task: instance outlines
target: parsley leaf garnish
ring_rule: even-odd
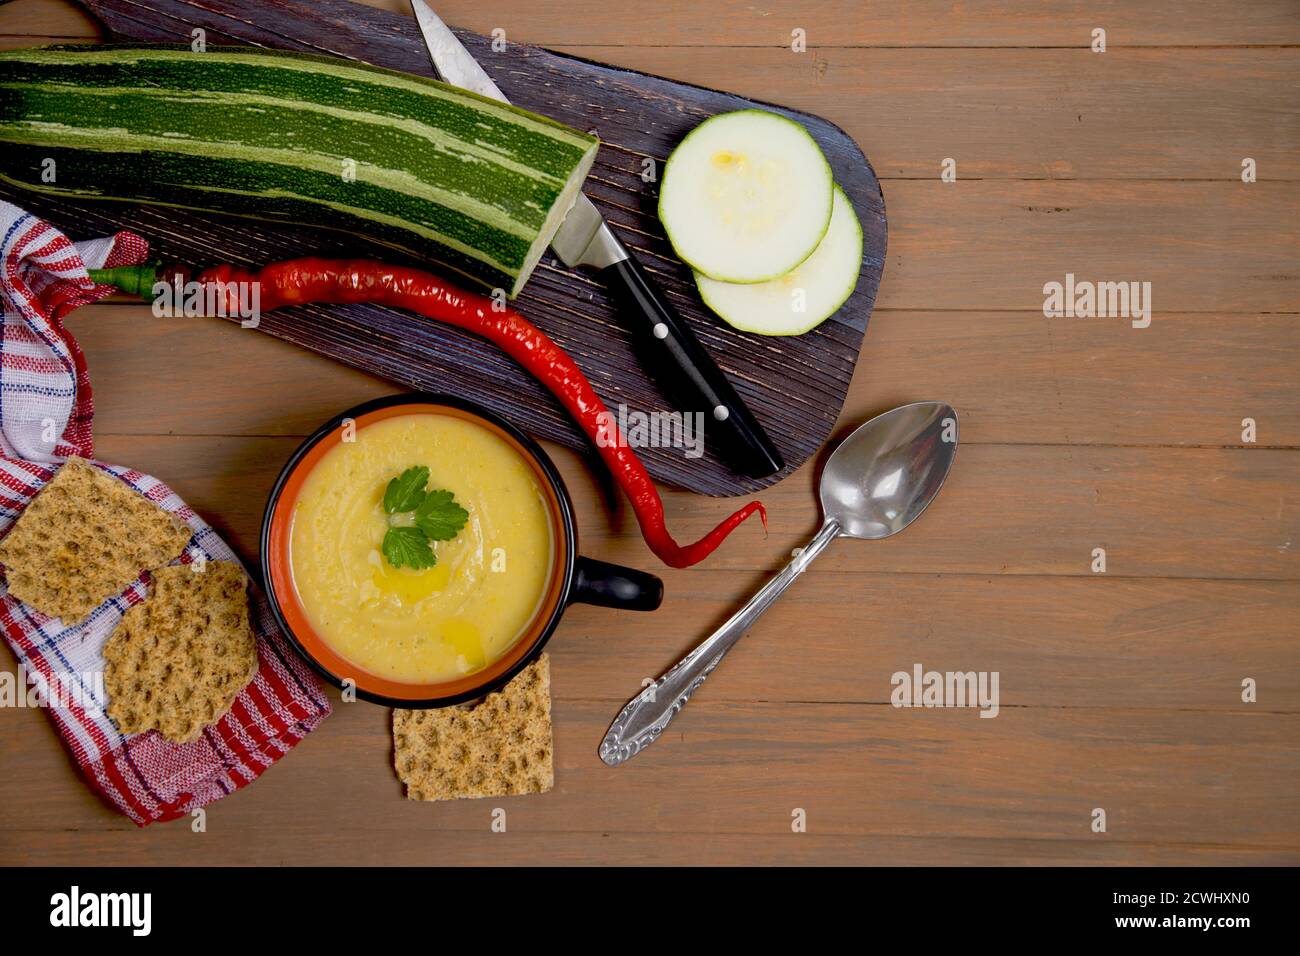
[[[437,561],[428,538],[420,529],[413,527],[388,527],[382,542],[383,554],[393,568],[400,568],[404,566],[419,570],[434,567]]]
[[[413,466],[391,480],[386,489],[383,502],[385,513],[392,514],[400,512],[413,511],[419,507],[426,495],[425,486],[431,474],[427,466]]]
[[[388,482],[383,499],[383,509],[391,517],[381,547],[383,554],[393,568],[409,567],[418,570],[434,567],[437,560],[431,544],[436,541],[447,541],[455,538],[468,520],[468,512],[456,502],[453,493],[445,489],[425,490],[431,471],[427,466],[412,466]]]
[[[444,541],[453,539],[464,526],[468,518],[468,512],[455,501],[452,491],[438,489],[428,493],[415,511],[414,518],[415,526],[433,541]]]

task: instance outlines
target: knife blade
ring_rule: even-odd
[[[633,333],[643,364],[667,396],[685,412],[703,412],[706,416],[705,441],[712,439],[722,457],[743,473],[759,479],[783,469],[784,461],[771,440],[697,337],[606,223],[597,206],[581,192],[551,242],[552,252],[569,267],[585,266],[598,270],[620,307],[620,316]],[[409,0],[436,71],[444,82],[508,104],[508,98],[425,0]]]

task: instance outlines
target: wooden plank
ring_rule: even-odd
[[[1300,571],[1295,544],[1300,541],[1300,455],[1294,451],[973,445],[960,449],[952,475],[924,518],[905,534],[878,543],[844,542],[819,560],[832,568],[886,571],[1089,575],[1094,548],[1106,549],[1110,575],[1294,579]],[[816,527],[813,469],[810,465],[762,496],[774,515],[769,539],[750,549],[782,557],[807,542]],[[669,497],[670,523],[685,538],[693,537],[721,515],[676,492]],[[713,558],[714,567],[751,566],[743,537]]]
[[[1105,320],[1048,320],[1032,312],[880,311],[876,313],[840,419],[848,423],[863,420],[880,410],[920,398],[942,397],[961,411],[964,443],[1028,443],[1194,445],[1242,445],[1242,418],[1255,419],[1259,447],[1300,447],[1300,396],[1295,387],[1295,369],[1300,366],[1300,324],[1293,315],[1187,313],[1160,315],[1147,330]],[[87,357],[97,400],[97,434],[306,435],[339,411],[399,387],[256,332],[214,319],[157,319],[145,308],[123,304],[84,307],[68,319]],[[267,407],[270,394],[295,396],[295,402]],[[159,393],[182,397],[158,407],[153,398]],[[196,369],[210,373],[199,390],[193,380]],[[239,375],[219,374],[238,367]]]
[[[693,46],[581,47],[563,41],[561,50],[653,74],[684,79],[826,116],[846,130],[866,151],[880,180],[908,178],[938,180],[944,159],[955,159],[958,179],[1098,179],[1153,180],[1208,179],[1241,184],[1243,157],[1254,158],[1259,181],[1300,180],[1300,105],[1293,91],[1300,86],[1300,49],[1121,49],[1098,55],[1086,50],[872,49],[820,49],[805,58],[777,49],[718,49],[703,58]]]
[[[772,608],[708,681],[708,700],[808,701],[888,705],[896,672],[912,673],[915,663],[936,671],[998,671],[1002,707],[1124,708],[1286,712],[1300,711],[1300,643],[1290,639],[1300,590],[1296,582],[1171,581],[1154,579],[1060,578],[1028,576],[912,575],[812,569]],[[637,615],[573,606],[549,646],[554,669],[563,672],[565,693],[584,699],[611,699],[614,708],[636,693],[642,680],[660,675],[735,610],[763,575],[697,568],[696,574],[668,574],[665,604],[657,614]],[[1241,703],[1242,683],[1247,677],[1256,681],[1257,705]]]
[[[1017,575],[896,574],[853,567],[862,550],[848,550],[844,568],[814,568],[769,612],[709,685],[712,700],[832,701],[879,705],[890,701],[892,675],[921,663],[926,669],[999,671],[1003,706],[1239,710],[1243,679],[1257,681],[1259,709],[1271,712],[1300,712],[1300,645],[1287,639],[1300,595],[1297,582],[1219,581]],[[566,689],[573,697],[609,700],[612,714],[620,697],[631,698],[643,678],[657,676],[719,624],[767,577],[764,571],[703,568],[674,573],[641,559],[667,582],[664,608],[653,614],[632,614],[582,606],[571,607],[550,647],[556,666],[571,675]],[[584,548],[600,556],[636,561],[631,541],[610,544],[584,527]]]
[[[893,225],[885,282],[877,302],[879,308],[967,310],[1027,310],[1042,315],[1046,282],[1065,282],[1068,273],[1082,281],[1151,282],[1154,323],[1170,312],[1300,312],[1300,234],[1291,226],[1300,214],[1300,183],[1261,183],[1026,181],[960,181],[950,184],[906,180],[889,183],[886,199]],[[1124,319],[1103,319],[1118,330]]]
[[[511,0],[439,0],[435,7],[448,22],[484,33],[503,27],[508,37],[540,45],[581,45],[790,47],[792,29],[804,29],[810,50],[841,47],[1001,47],[1042,46],[1089,47],[1093,28],[1106,28],[1108,47],[1185,45],[1277,45],[1300,42],[1300,23],[1293,4],[1280,0],[1254,2],[1228,16],[1216,0],[1191,0],[1174,4],[1126,2],[1122,0],[1013,0],[996,4],[955,4],[944,0],[777,0],[757,6],[748,2],[698,3],[691,0],[666,0],[655,7],[653,30],[644,29],[643,9],[633,0],[576,0],[566,4],[563,18],[544,5],[522,7]],[[363,0],[369,4],[402,13],[409,9],[405,0]]]
[[[394,840],[364,829],[330,826],[314,832],[254,826],[237,833],[193,834],[184,823],[171,823],[141,834],[102,829],[35,829],[0,832],[0,865],[83,866],[92,845],[98,866],[295,866],[328,864],[335,866],[675,866],[702,865],[815,866],[1081,866],[1295,866],[1300,857],[1296,848],[1122,843],[1102,840],[1034,840],[874,835],[661,833],[607,832],[489,833],[485,826],[471,832],[443,831]]]
[[[961,411],[964,442],[1243,446],[1243,418],[1254,419],[1259,446],[1294,447],[1300,443],[1300,397],[1295,386],[1300,360],[1300,324],[1294,314],[1158,313],[1149,328],[1137,329],[1119,319],[1047,319],[1037,312],[913,311],[877,310],[841,417],[844,422],[863,420],[881,409],[923,398],[943,397]]]
[[[665,738],[622,768],[607,768],[595,752],[610,718],[610,702],[571,699],[565,670],[554,671],[556,788],[550,795],[428,804],[406,801],[392,766],[389,710],[366,703],[344,705],[257,783],[208,808],[208,836],[281,827],[306,839],[332,825],[368,832],[381,844],[409,841],[431,846],[447,831],[486,831],[494,806],[506,808],[509,832],[625,832],[789,835],[792,809],[805,809],[810,833],[830,834],[1065,840],[1089,840],[1092,808],[1106,809],[1108,830],[1094,842],[1295,848],[1294,826],[1300,770],[1300,718],[1294,715],[1051,708],[1004,709],[995,719],[981,719],[971,710],[922,710],[824,703],[714,702],[706,684]],[[0,800],[7,809],[0,831],[25,831],[32,817],[60,820],[69,828],[102,826],[109,814],[65,768],[66,758],[36,726],[45,716],[22,708],[0,714],[12,739],[6,753],[25,773],[0,777]]]
[[[1300,453],[1286,450],[1170,449],[1043,445],[971,445],[961,449],[946,487],[924,517],[905,534],[880,542],[840,542],[818,561],[819,569],[865,572],[1090,575],[1093,549],[1105,548],[1109,575],[1287,580],[1300,579]],[[299,439],[192,436],[106,435],[97,440],[97,455],[107,461],[128,464],[163,479],[211,521],[246,558],[254,555],[265,496]],[[811,537],[817,524],[812,466],[761,493],[770,513],[770,532],[765,536],[756,522],[737,530],[708,561],[707,568],[772,572]],[[657,569],[623,500],[609,491],[601,474],[575,454],[550,447],[573,496],[584,548],[595,557]],[[736,502],[665,490],[669,528],[682,540],[696,539],[733,510]]]
[[[1256,680],[1260,711],[1291,713],[1300,710],[1300,646],[1289,640],[1300,589],[1295,582],[1180,581],[1017,576],[901,575],[813,570],[765,616],[710,684],[710,699],[888,703],[894,674],[922,663],[926,669],[999,671],[1003,706],[1240,710],[1243,678]],[[752,580],[755,589],[763,576],[705,569],[696,575],[669,574],[666,604],[659,615],[630,615],[576,605],[567,615],[553,647],[557,667],[566,669],[569,692],[581,698],[631,698],[643,678],[658,676],[736,609]]]
[[[762,7],[736,2],[703,5],[689,0],[663,0],[656,8],[652,32],[644,29],[644,9],[632,0],[572,0],[561,18],[548,5],[520,5],[512,0],[439,0],[435,8],[450,23],[486,34],[497,28],[506,29],[509,40],[549,46],[593,46],[790,47],[794,28],[804,29],[810,51],[848,47],[998,47],[1043,46],[1088,48],[1094,27],[1106,28],[1108,48],[1167,46],[1273,46],[1300,42],[1300,25],[1288,0],[1258,0],[1226,15],[1217,0],[1193,0],[1176,4],[1137,4],[1116,0],[1051,0],[1011,0],[993,9],[980,5],[954,5],[946,0],[823,0],[815,4],[792,0],[765,3]],[[90,26],[72,0],[16,0],[0,13],[0,35],[90,36]],[[362,0],[369,5],[404,15],[410,12],[406,0]]]

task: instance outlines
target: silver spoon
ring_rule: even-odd
[[[937,494],[950,470],[957,443],[957,414],[947,403],[921,402],[895,408],[864,423],[842,442],[825,464],[819,491],[824,524],[809,544],[798,551],[782,571],[754,595],[746,605],[663,676],[630,701],[613,722],[598,750],[605,764],[618,766],[652,744],[730,649],[835,537],[882,539],[902,531],[922,513]]]

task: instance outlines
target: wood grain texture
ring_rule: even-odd
[[[953,184],[901,180],[890,185],[890,212],[894,222],[887,267],[889,278],[878,299],[878,307],[974,311],[1030,310],[1042,317],[1045,284],[1073,274],[1078,280],[1150,282],[1155,323],[1167,312],[1300,312],[1300,238],[1293,225],[1300,213],[1300,183],[1266,183],[1027,181],[959,181]]]
[[[1293,314],[1160,313],[1149,329],[1135,329],[1120,320],[1046,319],[1035,312],[877,310],[841,418],[851,423],[924,394],[941,396],[960,411],[963,443],[1229,446],[1242,448],[1242,418],[1256,420],[1256,447],[1300,448],[1300,397],[1294,385],[1300,361],[1300,323]],[[114,397],[97,412],[99,434],[305,435],[343,408],[396,390],[393,385],[249,330],[214,319],[157,319],[146,308],[124,304],[87,307],[71,317],[70,324],[89,357],[94,388]],[[200,415],[187,405],[164,406],[144,414],[155,394],[191,389],[193,369],[212,372],[207,406]],[[240,376],[221,375],[221,370],[238,366]],[[268,403],[267,394],[294,400]]]
[[[573,607],[552,643],[558,790],[542,797],[422,807],[405,803],[393,772],[385,710],[346,705],[255,785],[211,806],[205,835],[177,823],[139,831],[98,803],[76,776],[43,713],[0,709],[0,813],[0,863],[365,864],[882,864],[1295,865],[1300,862],[1300,641],[1296,641],[1300,331],[1296,303],[1296,18],[1294,2],[1157,4],[1049,2],[707,5],[665,0],[649,32],[639,3],[573,1],[571,18],[515,0],[438,0],[449,22],[681,79],[734,89],[826,115],[866,147],[890,183],[891,261],[835,434],[898,402],[943,397],[961,411],[963,447],[943,496],[908,534],[880,544],[837,542],[727,658],[662,742],[617,772],[600,765],[594,748],[617,707],[738,606],[816,527],[811,464],[763,494],[774,518],[770,535],[744,528],[703,567],[665,572],[665,608],[649,616]],[[79,311],[68,323],[85,348],[95,389],[99,454],[165,478],[250,558],[266,490],[297,440],[337,410],[395,387],[271,338],[211,320],[154,320],[142,306],[105,305]],[[547,443],[576,502],[582,549],[594,556],[654,569],[625,505],[584,455]],[[1045,320],[1040,287],[1068,270],[1083,278],[1152,280],[1155,317],[1147,330],[1112,320]],[[1000,714],[890,708],[891,674],[913,666],[1000,672]],[[0,46],[47,29],[84,30],[67,0],[18,0],[0,8]],[[696,534],[729,511],[727,503],[672,490],[665,495],[674,532]],[[810,30],[804,59],[783,50],[793,24]],[[1260,183],[1240,183],[1238,152],[1260,159]],[[1108,53],[1084,53],[1092,24],[1108,27]],[[937,162],[957,157],[959,182],[937,182]],[[510,813],[506,835],[487,830],[495,805]],[[1090,811],[1107,808],[1108,833],[1089,833]],[[792,808],[809,812],[808,833],[790,833]],[[1108,573],[1090,571],[1095,546],[1107,548]],[[1258,681],[1257,703],[1241,702],[1243,679]],[[1257,420],[1257,443],[1242,443],[1244,417]],[[405,0],[373,0],[400,14]]]
[[[1090,576],[1093,548],[1106,548],[1108,576],[1293,581],[1300,578],[1300,453],[1287,450],[1178,449],[1133,447],[973,444],[959,449],[957,463],[942,495],[907,534],[876,543],[841,542],[818,560],[818,571]],[[197,510],[206,515],[244,556],[253,558],[265,499],[277,474],[300,440],[291,437],[100,435],[96,455],[161,476]],[[812,465],[763,493],[771,524],[766,536],[759,526],[741,528],[709,559],[708,568],[740,572],[773,572],[785,563],[792,549],[806,543],[818,525]],[[656,567],[626,506],[581,457],[552,445],[550,450],[573,495],[582,549],[602,559],[639,566]],[[664,491],[668,526],[685,539],[700,536],[730,512],[726,500],[706,500],[685,491]],[[670,589],[679,574],[664,574]]]
[[[1126,0],[1009,0],[992,8],[983,4],[953,4],[947,0],[822,0],[816,3],[787,0],[756,5],[740,0],[719,0],[705,7],[694,0],[662,0],[656,5],[653,27],[647,30],[643,10],[632,0],[572,0],[565,4],[565,16],[557,16],[552,4],[521,5],[515,0],[438,0],[437,9],[446,21],[484,35],[495,29],[506,29],[508,39],[549,47],[617,46],[626,50],[666,46],[718,49],[790,48],[794,28],[804,29],[810,50],[844,48],[1089,48],[1093,28],[1106,28],[1108,49],[1139,47],[1275,47],[1300,43],[1300,21],[1290,0],[1257,0],[1226,15],[1219,0],[1190,0],[1178,3],[1133,3]],[[93,36],[93,26],[71,0],[15,0],[0,18],[0,36],[70,38]],[[369,6],[404,15],[410,10],[406,0],[361,0]]]
[[[878,310],[862,355],[864,372],[855,377],[843,414],[846,421],[859,420],[875,409],[897,405],[917,394],[943,395],[961,411],[964,442],[1129,445],[1190,445],[1246,447],[1243,443],[1242,419],[1252,418],[1258,427],[1255,446],[1295,448],[1300,442],[1300,396],[1295,387],[1300,360],[1300,322],[1295,314],[1203,313],[1160,313],[1149,329],[1136,329],[1121,320],[1049,320],[1034,312]]]
[[[678,848],[677,860],[711,861],[707,843],[715,836],[751,834],[790,838],[791,811],[801,807],[809,816],[809,832],[871,838],[904,836],[1063,841],[1087,839],[1091,808],[1107,808],[1108,831],[1093,842],[1134,846],[1129,854],[1140,859],[1145,845],[1242,846],[1294,862],[1299,852],[1287,814],[1294,798],[1276,788],[1277,775],[1294,780],[1300,763],[1299,716],[1140,711],[1006,711],[989,721],[970,711],[920,711],[848,704],[692,701],[693,721],[617,772],[601,764],[594,751],[607,723],[611,701],[573,699],[561,679],[554,684],[556,788],[548,795],[428,804],[406,801],[391,771],[387,712],[364,704],[343,705],[285,761],[249,787],[208,808],[206,834],[189,834],[186,827],[155,827],[112,842],[101,863],[144,846],[171,860],[213,842],[212,859],[226,859],[227,834],[278,831],[312,843],[332,825],[366,836],[385,852],[362,851],[367,862],[432,858],[444,844],[463,845],[488,832],[493,806],[506,809],[509,833],[553,836],[547,846],[562,847],[577,834],[700,834],[700,846]],[[18,736],[12,754],[22,765],[36,765],[51,743],[40,713],[17,711],[30,733]],[[94,798],[78,788],[46,788],[42,816],[67,820],[82,816]],[[10,807],[47,781],[0,779],[0,795]],[[238,859],[269,862],[287,843],[262,847],[240,840]],[[708,777],[708,787],[663,787],[668,774]],[[14,816],[0,830],[0,840],[20,839],[27,826]],[[328,836],[324,845],[296,853],[334,863]],[[499,850],[498,862],[516,858],[520,847]]]
[[[620,45],[630,48],[671,45],[702,47],[790,47],[793,28],[805,30],[810,48],[825,47],[1089,47],[1093,28],[1106,28],[1108,48],[1134,46],[1270,46],[1300,43],[1300,19],[1289,0],[1258,0],[1227,16],[1217,0],[1185,0],[1176,4],[1127,2],[1123,0],[1013,0],[996,4],[955,4],[947,0],[779,0],[758,5],[742,0],[719,0],[706,6],[690,0],[666,0],[656,5],[652,31],[635,18],[636,2],[612,4],[603,0],[578,0],[565,4],[566,15],[558,18],[547,4],[524,6],[510,0],[439,0],[437,8],[447,20],[485,34],[498,27],[538,45]],[[400,12],[407,10],[406,0],[364,0],[371,5]]]
[[[1041,840],[895,836],[731,834],[696,832],[513,832],[508,839],[480,830],[439,833],[435,839],[387,840],[361,829],[333,828],[324,833],[255,827],[241,830],[238,842],[218,838],[205,841],[180,828],[141,838],[110,831],[42,830],[0,834],[0,846],[16,864],[83,866],[89,842],[104,842],[105,849],[96,855],[100,865],[151,866],[162,860],[182,861],[195,866],[289,866],[298,865],[377,866],[636,866],[733,865],[738,861],[757,866],[1115,866],[1294,866],[1296,850],[1283,847],[1121,843],[1092,840]]]
[[[884,200],[868,160],[844,132],[819,117],[778,109],[803,124],[818,141],[864,226],[863,265],[857,288],[838,315],[804,336],[780,339],[746,336],[712,315],[696,294],[689,269],[676,259],[656,217],[657,189],[643,177],[647,157],[660,172],[669,153],[688,131],[710,115],[755,106],[752,100],[564,57],[515,43],[496,53],[486,38],[463,32],[461,38],[515,104],[600,135],[603,147],[585,188],[628,248],[641,259],[729,377],[793,470],[822,444],[833,426],[849,382],[883,268],[886,243]],[[361,306],[284,309],[265,316],[259,329],[417,390],[448,391],[480,402],[536,436],[583,448],[588,440],[544,388],[489,344],[462,332],[388,308]],[[433,75],[427,51],[412,19],[341,0],[233,0],[212,6],[185,0],[86,0],[115,39],[189,42],[191,29],[204,29],[209,45],[241,43],[296,51],[333,54],[411,73]],[[253,265],[304,254],[376,255],[356,239],[171,210],[140,210],[131,204],[94,205],[0,192],[54,222],[82,222],[101,231],[127,227],[147,237],[161,256],[195,264],[229,261]],[[647,375],[604,287],[588,274],[568,269],[549,254],[516,301],[518,308],[577,359],[609,405],[647,411],[678,410]],[[713,495],[740,495],[778,480],[740,478],[711,451],[703,458],[688,458],[684,449],[646,448],[642,457],[655,478]]]
[[[1300,83],[1300,56],[1293,47],[1269,49],[1110,49],[1104,55],[1081,49],[881,49],[819,45],[802,56],[785,49],[720,50],[703,57],[691,46],[585,47],[562,43],[557,49],[598,60],[614,60],[648,73],[691,80],[757,98],[769,97],[774,75],[780,77],[784,105],[820,114],[844,128],[870,154],[876,174],[884,181],[901,178],[938,181],[944,158],[954,158],[959,179],[1211,180],[1240,183],[1243,157],[1255,159],[1259,181],[1300,179],[1300,105],[1292,92]],[[1249,102],[1249,111],[1207,108],[1207,102]]]

